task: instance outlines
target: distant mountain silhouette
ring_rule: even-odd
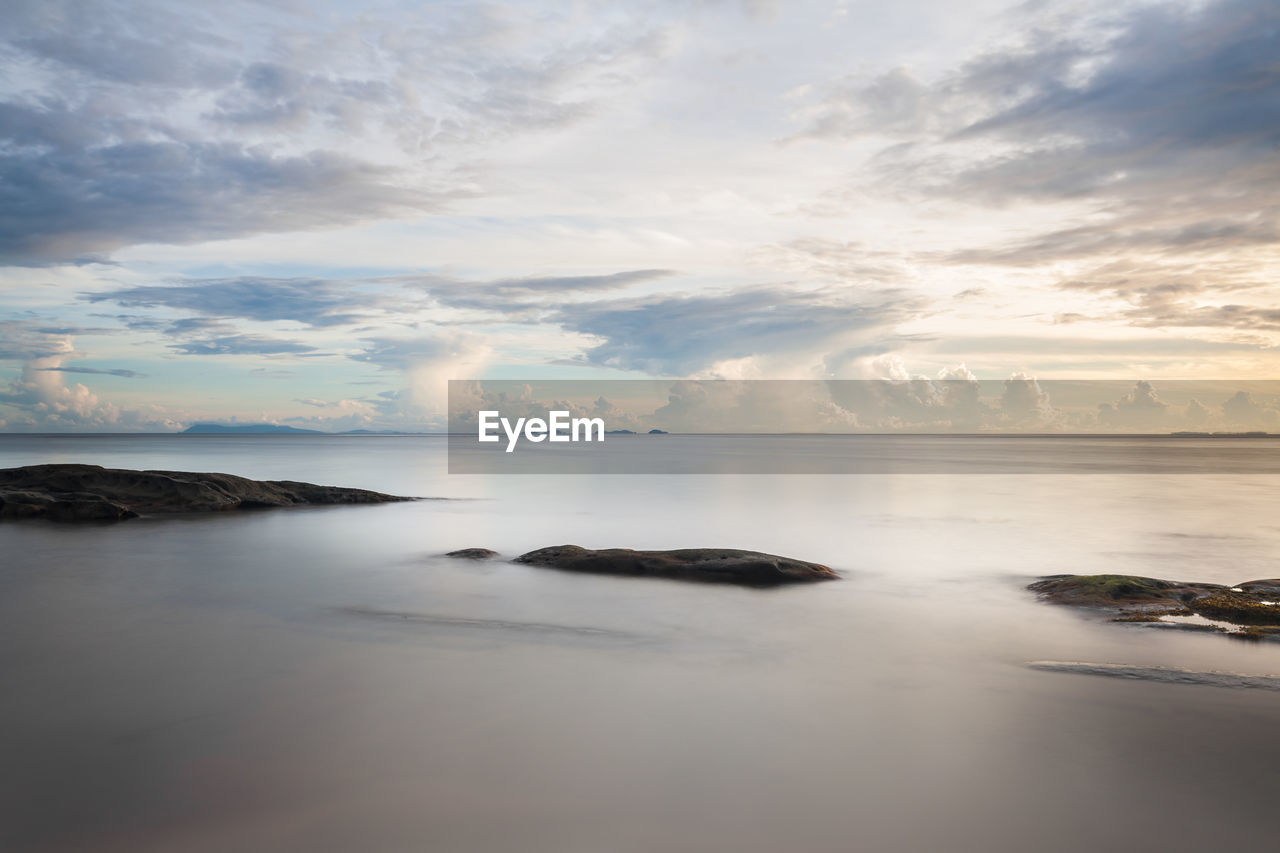
[[[213,423],[196,423],[184,430],[183,434],[225,435],[266,434],[354,435],[413,435],[418,433],[361,429],[332,433],[319,430],[299,428],[285,425],[271,424],[236,424],[232,425]]]
[[[321,431],[274,424],[243,424],[229,425],[213,423],[196,423],[184,430],[184,434],[326,434]]]

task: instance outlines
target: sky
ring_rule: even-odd
[[[1158,394],[1163,380],[1277,379],[1280,336],[1280,8],[1273,0],[780,2],[236,2],[7,0],[0,38],[0,431],[175,431],[197,421],[288,424],[317,429],[430,429],[444,423],[447,379],[651,379],[1144,380],[1115,405]]]

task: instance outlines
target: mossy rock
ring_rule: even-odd
[[[1280,625],[1280,606],[1266,604],[1255,594],[1237,593],[1226,590],[1188,602],[1188,606],[1198,614],[1207,618],[1247,626],[1263,626]]]
[[[1028,589],[1038,593],[1044,600],[1073,606],[1131,609],[1178,609],[1190,601],[1224,588],[1218,585],[1180,582],[1140,576],[1112,574],[1095,575],[1061,575],[1046,577],[1029,585]]]

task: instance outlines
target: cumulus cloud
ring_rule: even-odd
[[[695,381],[674,382],[669,386],[667,403],[654,411],[649,420],[663,429],[674,432],[720,432],[777,433],[826,431],[847,433],[859,427],[858,418],[833,400],[828,388],[819,382],[777,380],[723,381]]]
[[[416,413],[439,421],[447,412],[449,380],[478,376],[491,356],[492,348],[482,336],[464,331],[448,330],[429,335],[410,338],[377,337],[364,339],[364,350],[351,358],[403,373],[407,388],[380,399],[381,410],[390,414]]]
[[[72,352],[32,358],[25,362],[19,377],[0,390],[0,407],[7,407],[13,415],[5,418],[5,428],[21,431],[60,430],[94,431],[139,430],[173,431],[182,425],[159,407],[152,406],[138,409],[124,408],[102,399],[80,382],[69,386],[63,380],[63,362]]]
[[[979,383],[963,364],[940,371],[938,377],[912,376],[900,358],[890,356],[874,358],[867,363],[868,372],[881,371],[885,379],[832,380],[825,384],[832,399],[854,423],[871,430],[905,431],[978,431],[988,426],[993,413],[991,402],[983,400]]]
[[[1099,421],[1104,427],[1121,427],[1136,431],[1149,431],[1168,426],[1169,406],[1161,400],[1150,382],[1138,381],[1134,389],[1115,403],[1104,403],[1099,406]]]
[[[1280,418],[1280,414],[1273,405],[1268,406],[1254,398],[1251,392],[1239,390],[1221,405],[1222,415],[1227,423],[1237,428],[1274,428]]]
[[[563,380],[532,383],[500,379],[450,383],[450,420],[452,432],[473,432],[478,409],[497,409],[505,415],[543,417],[550,408],[605,418],[607,428],[702,433],[985,433],[1118,434],[1205,431],[1273,430],[1280,421],[1280,382],[1251,382],[1252,391],[1231,382],[1161,382],[1168,399],[1150,382],[1040,380],[1020,372],[1004,380],[978,380],[962,364],[940,370],[938,375],[856,380]]]

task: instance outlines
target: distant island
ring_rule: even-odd
[[[274,424],[240,424],[230,425],[214,423],[196,423],[181,432],[183,434],[206,435],[234,435],[257,434],[286,435],[408,435],[423,434],[384,430],[375,430],[359,429],[333,433],[317,430]]]
[[[1203,437],[1226,438],[1245,438],[1272,437],[1273,434],[1263,431],[1229,432],[1176,431],[1170,434],[1175,437]]]

